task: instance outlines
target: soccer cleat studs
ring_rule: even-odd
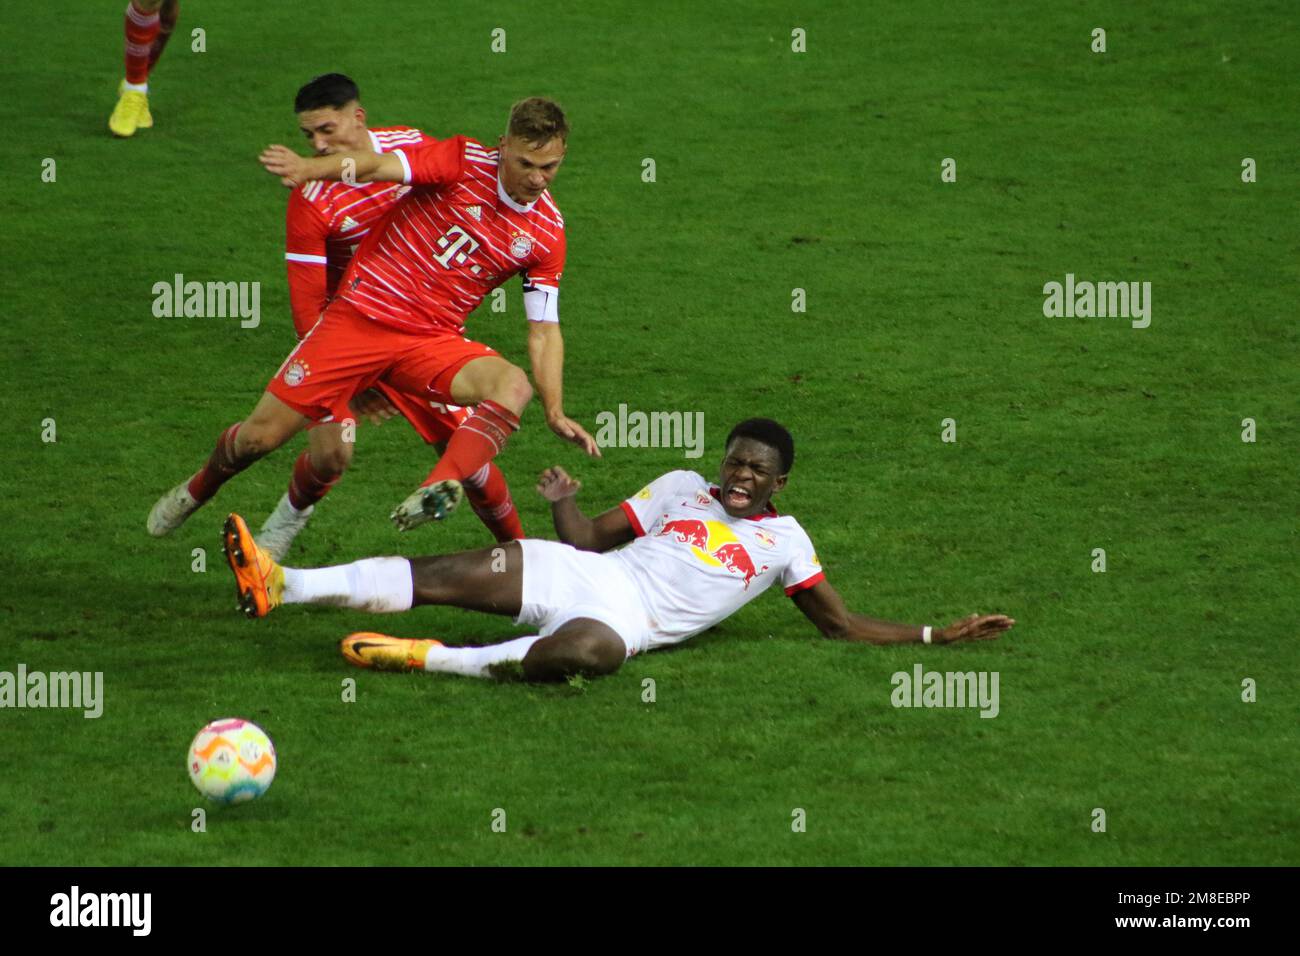
[[[464,491],[460,482],[453,479],[446,479],[416,490],[393,511],[390,517],[399,531],[407,531],[433,520],[443,520],[455,510],[464,498]]]
[[[256,618],[265,617],[269,611],[281,603],[284,585],[284,570],[268,555],[259,551],[245,522],[236,514],[230,514],[223,527],[223,550],[235,578],[239,607],[248,616]]]

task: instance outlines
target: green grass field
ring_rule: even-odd
[[[105,129],[122,66],[121,2],[3,9],[11,50],[0,70],[12,112],[4,145],[4,404],[1,670],[103,671],[104,716],[66,710],[0,709],[0,864],[865,864],[1270,865],[1298,863],[1297,457],[1298,124],[1296,11],[1290,3],[904,4],[582,4],[580,11],[516,4],[444,9],[413,0],[374,8],[323,0],[313,23],[294,5],[241,6],[184,0],[179,31],[151,80],[155,128],[118,142]],[[616,407],[705,412],[706,450],[609,448],[597,463],[551,436],[535,406],[501,460],[531,535],[553,536],[534,476],[559,463],[585,482],[579,502],[592,514],[675,467],[715,476],[728,429],[743,416],[773,415],[794,431],[799,457],[779,504],[809,530],[830,579],[858,612],[936,625],[978,609],[1017,617],[1012,634],[977,646],[877,648],[824,641],[777,589],[681,649],[633,658],[617,675],[578,686],[537,687],[352,670],[337,653],[338,638],[363,628],[482,644],[525,632],[506,620],[424,608],[398,618],[295,606],[256,623],[238,616],[219,544],[221,518],[235,508],[259,523],[283,491],[302,438],[240,476],[172,538],[148,538],[144,518],[158,495],[202,464],[221,429],[246,414],[294,341],[282,266],[284,191],[254,160],[268,141],[300,146],[291,99],[303,81],[335,69],[355,76],[372,121],[494,140],[514,99],[555,96],[574,122],[567,161],[553,188],[570,236],[563,298],[568,412],[587,424]],[[489,540],[471,514],[399,537],[386,515],[426,473],[432,457],[407,426],[360,427],[355,462],[301,538],[291,564],[477,548]],[[209,813],[206,834],[193,833],[185,747],[205,721],[230,714],[255,719],[274,737],[280,760],[275,786],[257,803]],[[891,675],[920,663],[930,670],[999,672],[1001,713],[891,707]],[[262,282],[261,321],[154,318],[152,285],[177,273],[200,280]],[[1066,277],[1152,283],[1152,320],[1044,317],[1042,286]],[[505,316],[480,309],[469,332],[527,365],[516,280]],[[1107,29],[1107,52],[1091,52],[1093,27]],[[507,52],[490,52],[493,28],[507,30]],[[793,28],[806,29],[807,52],[791,52]],[[1256,160],[1258,182],[1241,182],[1245,157]]]

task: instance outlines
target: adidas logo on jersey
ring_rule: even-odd
[[[466,212],[477,221],[481,221],[481,205],[476,204],[466,207]]]
[[[359,227],[360,224],[348,216],[345,216],[341,225],[340,230],[342,233]]]

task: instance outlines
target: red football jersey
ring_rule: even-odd
[[[392,150],[402,160],[412,191],[393,210],[382,229],[374,229],[355,255],[339,294],[367,317],[387,325],[413,332],[435,331],[463,335],[465,319],[489,292],[517,273],[523,273],[525,291],[535,288],[558,294],[566,247],[563,218],[548,192],[526,206],[512,201],[498,182],[497,150],[489,150],[471,138],[460,136],[417,148]]]
[[[405,185],[392,183],[366,183],[350,185],[341,182],[309,181],[291,192],[286,214],[286,259],[293,320],[299,336],[305,335],[314,324],[338,285],[358,247],[371,230],[411,188]],[[438,141],[412,127],[388,127],[368,131],[375,152],[383,152],[432,144]]]

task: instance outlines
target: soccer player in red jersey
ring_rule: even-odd
[[[286,212],[286,260],[294,325],[300,340],[312,329],[331,298],[357,247],[411,187],[392,183],[356,183],[312,181],[292,190]],[[368,128],[357,85],[348,77],[338,73],[319,76],[298,90],[294,106],[301,129],[317,156],[371,149],[377,152],[428,145],[437,141],[412,127]],[[309,449],[296,460],[288,489],[256,537],[258,545],[280,561],[318,503],[338,480],[351,460],[353,442],[343,440],[343,423],[333,422],[309,427]],[[470,416],[470,410],[403,394],[382,383],[358,397],[354,405],[376,422],[400,413],[427,443],[442,451],[456,428]],[[524,536],[505,478],[493,461],[465,480],[466,498],[497,541],[510,541]]]
[[[149,75],[171,36],[178,16],[178,0],[130,0],[125,11],[125,77],[119,87],[119,99],[109,120],[110,132],[119,137],[130,137],[140,128],[150,128],[153,124],[147,98]]]
[[[563,342],[558,320],[558,289],[565,258],[564,221],[547,191],[566,153],[568,122],[557,103],[532,97],[515,104],[496,151],[464,135],[410,150],[346,153],[304,158],[281,146],[271,146],[259,157],[266,169],[295,187],[311,180],[400,182],[413,188],[361,245],[342,281],[341,291],[282,365],[248,418],[223,432],[205,467],[157,501],[147,523],[152,535],[168,534],[215,494],[220,485],[314,421],[344,420],[352,398],[379,382],[445,404],[476,405],[474,413],[455,431],[432,474],[390,515],[400,531],[447,516],[464,497],[463,483],[500,453],[534,392],[526,374],[487,346],[464,338],[464,320],[490,290],[522,273],[531,366],[549,428],[596,458],[600,453],[593,437],[563,409]]]

